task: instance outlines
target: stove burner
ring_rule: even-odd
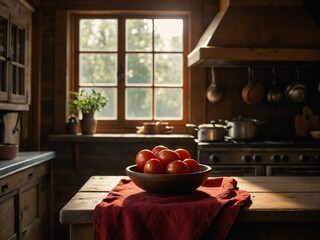
[[[198,141],[198,144],[203,145],[209,145],[216,146],[214,145],[227,146],[231,145],[235,146],[239,145],[240,146],[252,147],[257,146],[266,147],[270,146],[272,147],[279,146],[279,147],[283,146],[283,147],[295,145],[295,146],[308,147],[308,146],[313,147],[320,147],[320,140],[318,140],[311,138],[299,138],[283,139],[279,138],[275,139],[261,139],[257,138],[253,139],[243,139],[239,140],[230,138],[226,136],[224,141],[212,141],[202,142]]]

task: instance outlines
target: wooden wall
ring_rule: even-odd
[[[66,10],[102,10],[155,10],[155,5],[158,10],[182,10],[191,12],[191,35],[190,50],[195,46],[204,29],[218,11],[218,0],[167,0],[157,1],[156,5],[154,0],[114,0],[110,1],[100,0],[87,1],[83,0],[40,0],[34,16],[34,25],[36,30],[33,45],[33,94],[34,100],[31,107],[29,118],[30,137],[29,150],[53,150],[57,152],[57,157],[54,161],[54,182],[55,186],[54,227],[55,239],[68,239],[68,226],[60,225],[58,221],[58,212],[63,206],[74,194],[78,189],[91,175],[102,174],[123,174],[110,166],[111,162],[106,161],[106,156],[110,157],[120,153],[116,158],[123,156],[132,159],[132,152],[136,152],[139,148],[148,146],[147,143],[134,145],[118,146],[102,144],[85,146],[81,145],[81,161],[84,167],[76,171],[74,167],[74,147],[72,143],[58,142],[48,142],[48,136],[63,131],[64,116],[60,114],[66,105],[62,86],[66,86],[65,69],[55,69],[55,62],[62,60],[57,56],[65,50],[59,47],[55,48],[57,38],[65,38],[65,36],[56,36],[57,28],[64,27],[57,24],[57,13]],[[285,134],[290,135],[292,131],[293,116],[301,110],[301,105],[282,104],[277,106],[270,105],[265,101],[256,106],[249,106],[243,103],[239,96],[242,88],[247,82],[247,71],[243,68],[216,68],[217,83],[226,90],[226,94],[222,101],[214,105],[206,101],[206,89],[210,83],[210,70],[203,68],[193,68],[189,70],[190,82],[190,101],[191,105],[189,121],[198,124],[222,118],[227,119],[240,115],[262,119],[268,122],[265,132],[277,135]],[[315,83],[320,81],[319,69],[310,68],[306,74],[307,82],[313,95],[308,102],[316,113],[320,114],[318,93],[316,91]],[[270,87],[269,69],[259,69],[257,80],[266,86]],[[282,85],[288,84],[294,77],[291,69],[283,69],[281,75]],[[130,149],[130,156],[122,149]],[[186,132],[194,133],[194,131],[186,129]],[[95,158],[91,161],[94,154]]]
[[[81,168],[77,170],[74,163],[74,143],[48,141],[48,135],[64,132],[64,106],[66,105],[64,95],[66,91],[66,69],[55,69],[55,61],[65,61],[58,56],[64,55],[64,47],[56,43],[57,39],[65,39],[65,36],[57,35],[59,29],[66,27],[58,24],[57,17],[62,16],[64,10],[80,9],[95,10],[155,10],[154,0],[139,0],[105,1],[101,0],[85,1],[41,0],[37,15],[40,36],[34,44],[35,48],[40,48],[38,55],[40,64],[34,66],[34,70],[40,73],[39,81],[34,88],[39,94],[41,100],[31,107],[36,112],[39,107],[41,125],[40,132],[40,150],[56,150],[57,156],[54,160],[54,214],[53,218],[54,224],[54,239],[68,239],[68,226],[59,224],[59,211],[87,180],[91,175],[115,175],[124,174],[124,167],[132,163],[135,155],[140,148],[150,148],[154,145],[163,143],[163,141],[120,144],[101,143],[97,144],[79,144]],[[165,0],[156,3],[157,10],[167,10],[188,11],[192,12],[192,27],[190,49],[194,47],[204,28],[218,10],[217,1],[201,0]],[[204,76],[205,69],[196,69],[191,75],[197,76],[196,81],[191,81],[192,88],[191,95],[193,108],[190,115],[190,119],[196,116],[192,122],[201,122],[205,120],[205,98],[198,98],[199,91],[203,92],[206,84]],[[173,148],[180,147],[186,147],[195,152],[195,142],[179,144],[169,141],[165,144]],[[198,76],[202,76],[203,80],[198,79]]]

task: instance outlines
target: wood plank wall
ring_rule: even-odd
[[[154,0],[142,1],[134,1],[130,0],[120,1],[105,1],[101,0],[89,1],[65,1],[41,0],[39,8],[39,21],[41,21],[41,41],[34,46],[41,48],[41,65],[34,67],[41,72],[41,84],[40,88],[41,102],[41,128],[40,137],[41,149],[46,150],[52,150],[57,152],[57,156],[54,160],[54,239],[68,239],[68,226],[59,224],[58,218],[60,210],[85,182],[91,175],[116,174],[124,174],[124,167],[132,163],[134,156],[139,149],[147,147],[151,148],[155,142],[131,144],[90,144],[84,147],[81,143],[79,147],[81,167],[79,170],[75,170],[74,159],[74,147],[73,143],[67,143],[47,142],[48,135],[63,131],[63,126],[60,113],[64,111],[61,106],[65,106],[65,101],[57,96],[67,89],[62,88],[58,89],[54,86],[66,86],[65,79],[65,70],[55,69],[55,61],[61,61],[62,59],[54,59],[64,50],[61,48],[55,50],[55,40],[66,38],[63,36],[55,36],[57,28],[65,27],[57,24],[56,14],[65,10],[78,9],[97,9],[154,10]],[[194,47],[198,39],[202,33],[202,25],[208,24],[212,17],[218,10],[217,1],[201,0],[180,0],[176,1],[168,0],[157,2],[157,8],[160,10],[179,10],[192,12],[192,29],[194,29],[191,39],[190,48]],[[195,81],[190,83],[194,87],[191,94],[192,102],[194,107],[191,111],[190,117],[197,116],[193,122],[201,122],[205,120],[205,99],[196,97],[199,91],[204,91],[206,82],[200,80],[201,85]],[[166,143],[172,148],[184,146],[194,153],[195,149],[195,144],[190,142],[179,146],[172,143]],[[204,69],[199,69],[192,75],[197,76],[202,75],[204,81]],[[195,87],[198,91],[194,92]]]
[[[57,89],[55,89],[58,80],[65,84],[65,79],[63,74],[57,72],[55,68],[56,54],[63,49],[55,49],[56,29],[56,11],[76,9],[111,9],[122,9],[143,10],[154,9],[154,0],[137,1],[129,0],[114,0],[110,1],[98,0],[87,1],[77,0],[40,0],[40,5],[36,8],[37,14],[36,21],[41,22],[38,32],[41,37],[37,38],[33,46],[40,49],[36,52],[38,59],[38,65],[33,66],[33,71],[39,72],[39,80],[33,88],[35,94],[40,95],[39,102],[31,106],[31,111],[39,115],[40,129],[31,129],[38,143],[34,145],[29,144],[30,150],[55,150],[59,156],[54,160],[54,170],[55,192],[54,227],[55,239],[68,239],[68,226],[60,225],[58,221],[58,212],[88,178],[95,174],[121,174],[113,169],[110,171],[106,170],[110,165],[105,159],[105,155],[112,152],[108,158],[116,155],[115,151],[121,152],[125,148],[129,149],[133,146],[114,147],[101,144],[97,146],[82,148],[81,154],[84,168],[77,171],[74,168],[74,149],[72,143],[57,143],[47,142],[48,135],[56,133],[57,124],[54,119],[60,119],[57,115],[60,110],[61,106],[65,106],[65,101],[57,97]],[[299,113],[302,106],[283,103],[277,106],[271,105],[265,101],[257,106],[249,106],[243,103],[240,98],[241,89],[247,82],[246,68],[216,68],[217,83],[226,90],[226,95],[220,103],[213,105],[206,100],[206,89],[211,82],[209,69],[199,68],[193,68],[188,70],[190,75],[190,99],[191,103],[189,121],[198,124],[220,119],[228,119],[240,115],[261,119],[269,122],[262,131],[265,134],[284,135],[292,135],[294,114]],[[157,2],[156,7],[160,10],[183,10],[192,12],[190,50],[195,46],[204,29],[218,11],[218,0],[165,0]],[[316,84],[320,79],[320,68],[311,68],[306,72],[304,78],[311,92],[308,102],[316,113],[320,115],[319,96],[316,90]],[[258,69],[257,74],[257,81],[261,82],[268,88],[271,84],[269,69]],[[283,68],[279,76],[283,86],[295,79],[293,70]],[[92,154],[96,154],[95,162],[90,162]],[[57,130],[63,131],[61,123]],[[37,121],[31,121],[30,124],[37,123]],[[195,131],[185,129],[191,133]],[[135,147],[141,148],[141,144]],[[128,159],[133,159],[127,155]],[[57,78],[58,74],[62,76]]]

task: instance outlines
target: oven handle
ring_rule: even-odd
[[[230,170],[227,168],[226,167],[226,171],[222,170],[218,171],[220,170],[212,170],[213,173],[225,173],[227,171],[229,173],[233,173],[231,174],[236,173],[245,173],[245,168],[236,169]]]
[[[297,173],[301,173],[299,174],[303,173],[314,174],[317,173],[315,174],[320,174],[320,170],[304,170],[300,171],[294,170],[290,170],[289,173],[296,174]]]

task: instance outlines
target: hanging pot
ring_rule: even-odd
[[[186,124],[186,127],[188,127],[192,128],[198,132],[198,133],[197,137],[200,142],[215,141],[224,141],[226,134],[227,136],[227,129],[229,128],[224,125],[218,125],[213,121],[212,120],[210,124],[201,124],[198,126],[194,124]]]
[[[269,102],[272,103],[277,103],[281,102],[283,98],[283,94],[280,88],[277,86],[276,81],[275,72],[275,68],[273,68],[272,71],[272,86],[268,92],[267,97]]]
[[[207,98],[211,103],[215,103],[219,102],[222,98],[224,94],[222,89],[218,87],[217,87],[215,79],[214,67],[211,67],[211,72],[212,82],[210,86],[208,87],[207,92]]]
[[[241,140],[245,140],[252,139],[256,137],[256,134],[257,126],[264,123],[264,122],[261,121],[256,119],[246,118],[242,118],[240,115],[239,117],[234,119],[230,121],[225,121],[227,126],[228,128],[229,126],[228,132],[228,136],[232,139]]]
[[[287,86],[285,94],[287,101],[293,103],[301,103],[305,100],[307,92],[307,89],[305,85],[301,83],[300,82],[300,75],[298,67],[296,70],[297,76],[297,80],[296,82],[291,84],[288,86]]]
[[[252,105],[261,102],[264,97],[265,91],[263,86],[257,83],[254,83],[254,72],[249,66],[248,71],[248,84],[244,86],[244,87],[242,90],[242,98],[245,103]]]

